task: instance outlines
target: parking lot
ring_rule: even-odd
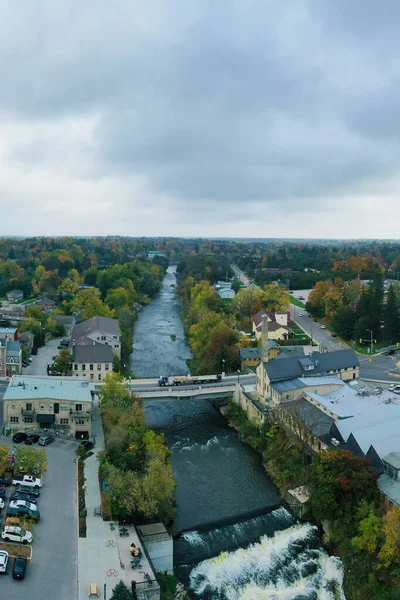
[[[44,347],[39,348],[36,356],[32,356],[32,361],[30,365],[22,368],[22,375],[42,376],[47,377],[47,365],[50,364],[51,365],[53,360],[53,356],[57,355],[60,352],[57,348],[63,338],[54,338],[49,341]]]
[[[32,561],[28,566],[25,579],[21,581],[14,581],[11,576],[13,560],[9,559],[8,574],[0,576],[0,597],[9,600],[19,600],[24,597],[30,600],[76,600],[78,596],[77,579],[77,513],[75,465],[74,461],[77,442],[58,438],[51,444],[46,446],[48,469],[43,476],[43,485],[37,505],[40,512],[41,520],[33,529],[34,539],[32,543],[33,552]],[[11,439],[0,435],[0,445],[9,444]],[[3,526],[8,500],[1,514],[1,525]],[[7,489],[7,499],[16,487],[12,486]]]

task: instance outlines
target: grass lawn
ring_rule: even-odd
[[[289,296],[290,300],[291,304],[292,304],[300,308],[305,308],[305,303],[295,298],[295,297],[291,295]]]

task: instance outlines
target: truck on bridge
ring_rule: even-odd
[[[221,380],[221,374],[217,374],[215,375],[204,375],[194,376],[190,375],[184,376],[179,376],[169,379],[169,376],[160,376],[158,382],[158,386],[175,386],[191,384],[198,384],[213,383]]]

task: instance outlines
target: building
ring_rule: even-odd
[[[42,297],[36,304],[42,308],[44,312],[49,312],[55,308],[56,304],[52,299],[45,295],[42,296]]]
[[[19,340],[21,344],[25,345],[29,353],[31,353],[33,348],[34,342],[34,334],[30,332],[27,331],[20,334],[19,335]]]
[[[23,300],[24,296],[24,292],[18,289],[14,289],[12,290],[6,294],[6,297],[9,302],[17,302]]]
[[[102,381],[107,374],[112,372],[114,355],[111,346],[93,341],[89,344],[73,345],[72,350],[72,370],[73,376],[89,380],[95,382]]]
[[[240,348],[239,352],[241,365],[242,367],[249,366],[253,366],[257,367],[261,360],[261,348],[257,347],[258,348]],[[276,358],[279,354],[279,347],[278,343],[273,340],[268,340],[268,351],[269,359]]]
[[[0,327],[0,340],[7,340],[16,341],[18,338],[18,333],[17,328],[13,327]]]
[[[337,375],[342,381],[354,380],[359,377],[359,361],[354,351],[350,349],[326,353],[314,352],[307,356],[299,358],[295,356],[287,358],[277,359],[272,360],[264,359],[257,368],[257,393],[264,398],[272,397],[273,384],[283,382],[289,389],[293,386],[297,386],[296,380],[306,378],[312,378],[330,375]],[[310,382],[310,386],[314,385]]]
[[[276,340],[283,339],[288,339],[293,323],[290,319],[290,313],[285,311],[267,312],[264,310],[259,310],[252,318],[252,329],[258,341],[261,337],[262,327],[262,317],[267,314],[268,320],[268,338]]]
[[[60,315],[51,314],[51,318],[57,323],[61,323],[65,328],[66,335],[70,335],[72,330],[75,325],[76,321],[74,316]]]
[[[119,324],[117,319],[95,316],[74,326],[71,335],[74,346],[93,345],[93,341],[100,345],[110,346],[114,355],[120,358],[121,354],[121,343],[120,339],[121,335]]]
[[[20,342],[18,341],[7,340],[5,343],[6,355],[6,376],[10,377],[14,375],[18,375],[21,373],[22,365],[22,350]]]
[[[235,291],[234,290],[230,288],[224,287],[225,288],[216,289],[217,293],[221,299],[231,299],[235,297],[236,295]]]
[[[91,435],[92,395],[90,382],[77,381],[62,379],[15,376],[11,381],[3,397],[4,415],[4,424],[9,426],[15,431],[26,431],[30,432],[44,430],[50,432],[61,432],[77,439],[88,439]]]
[[[155,257],[159,256],[160,257],[164,257],[165,255],[163,252],[155,250],[148,252],[148,260],[152,261]]]

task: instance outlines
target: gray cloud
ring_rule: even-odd
[[[83,4],[75,0],[63,6],[44,0],[34,5],[27,1],[1,9],[0,66],[4,84],[0,98],[0,204],[3,214],[25,209],[45,196],[29,224],[10,225],[3,233],[34,233],[38,223],[44,233],[75,233],[83,199],[91,216],[87,233],[161,234],[184,235],[215,233],[207,214],[220,219],[218,235],[256,235],[293,235],[296,224],[280,219],[284,213],[301,220],[311,213],[316,227],[332,237],[366,235],[357,232],[356,214],[377,237],[387,236],[379,205],[376,219],[371,208],[375,198],[397,211],[399,135],[397,126],[400,102],[396,28],[400,11],[399,3],[388,0],[383,7],[371,0],[327,3],[312,0],[284,3],[261,0],[211,2],[178,0],[142,2],[122,0],[110,6],[89,0]],[[46,209],[46,197],[67,205],[70,215],[54,231],[54,218]],[[331,218],[335,210],[347,212],[348,221],[344,223],[342,215]],[[136,216],[134,225],[125,217]],[[264,211],[270,218],[259,219]]]

